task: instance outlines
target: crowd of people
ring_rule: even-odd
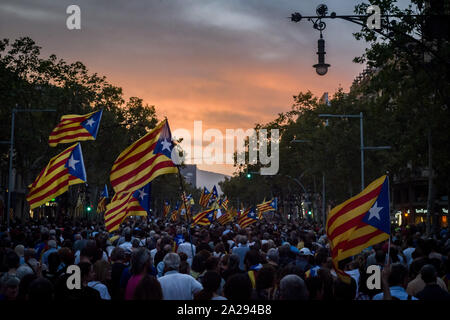
[[[9,230],[2,224],[0,232],[0,300],[223,300],[404,300],[450,300],[450,240],[446,227],[437,235],[426,237],[420,229],[413,225],[392,228],[390,243],[386,241],[368,248],[356,256],[340,261],[339,267],[351,276],[351,282],[342,281],[334,270],[327,238],[323,228],[306,220],[284,221],[276,215],[269,220],[258,222],[242,230],[236,224],[188,227],[184,222],[175,223],[142,217],[128,219],[114,234],[106,232],[102,223],[94,223],[86,220],[32,221],[25,223],[14,222]],[[368,278],[372,275],[366,271],[373,264],[382,269],[381,287],[375,288],[368,286]],[[80,289],[71,289],[67,284],[72,274],[67,268],[76,264],[80,271]]]

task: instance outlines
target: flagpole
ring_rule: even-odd
[[[186,214],[187,220],[186,218],[188,229],[189,241],[191,245],[192,256],[192,260],[194,257],[194,251],[192,242],[191,233],[190,228],[191,230],[191,224],[190,217],[188,214],[187,200],[185,196],[185,192],[183,183],[181,175],[180,165],[178,165],[177,164],[180,187],[181,193],[182,191],[184,206],[185,206]]]
[[[387,175],[388,191],[388,212],[389,218],[388,216],[389,222],[389,234],[388,247],[387,260],[388,265],[390,261],[390,255],[391,237],[391,229],[390,216],[391,212],[390,207],[390,189],[389,176]]]

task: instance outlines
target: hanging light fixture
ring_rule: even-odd
[[[317,55],[318,53],[318,64],[313,65],[313,66],[316,70],[317,74],[322,76],[326,74],[330,65],[325,63],[325,53],[326,55],[325,48],[325,41],[322,36],[322,34],[320,34],[320,38],[318,41],[318,50]]]

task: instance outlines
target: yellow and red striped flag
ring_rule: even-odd
[[[39,175],[31,185],[29,185],[29,192],[27,198],[31,210],[62,194],[67,191],[69,186],[86,182],[87,181],[82,152],[80,143],[78,143],[73,145],[51,159],[45,168],[41,171]]]
[[[169,126],[167,120],[164,120],[153,129],[122,152],[116,160],[113,165],[110,176],[111,185],[116,192],[127,191],[129,192],[134,191],[144,186],[160,175],[179,172],[171,158],[174,145],[172,139]]]
[[[170,209],[171,207],[169,202],[167,201],[165,201],[164,206],[163,216],[165,219],[170,212]]]
[[[177,219],[180,213],[179,205],[178,201],[175,208],[172,212],[171,217],[172,222],[175,222]]]
[[[199,213],[193,217],[192,225],[194,226],[196,225],[200,225],[204,226],[209,225],[214,221],[215,209],[209,209]]]
[[[83,115],[65,115],[61,117],[60,122],[52,131],[49,137],[49,144],[52,148],[59,144],[68,143],[79,141],[95,140],[97,135],[102,115],[102,110]]]
[[[132,192],[126,192],[116,193],[112,199],[111,203],[106,206],[107,209],[104,216],[105,220],[105,226],[108,232],[111,232],[117,230],[122,222],[129,216],[147,216],[149,210],[150,188],[150,183],[142,188]]]
[[[238,223],[241,229],[243,229],[252,224],[258,221],[258,219],[255,208],[254,207],[250,207],[242,212],[239,217],[238,219]]]
[[[205,208],[206,206],[207,208],[211,195],[211,194],[205,186],[202,191],[202,193],[199,202],[200,205]]]
[[[233,215],[232,210],[227,210],[226,213],[217,218],[217,221],[222,225],[224,225],[230,222],[232,222],[234,216]]]
[[[358,254],[364,249],[370,246],[381,242],[389,238],[390,232],[389,182],[386,174],[373,182],[359,194],[332,209],[327,218],[326,230],[330,246],[333,263],[337,273],[342,280],[349,283],[351,279],[344,271],[339,269],[338,262]]]
[[[106,208],[106,206],[107,198],[103,197],[99,200],[99,201],[97,205],[97,213],[100,213],[105,212]]]
[[[105,212],[106,208],[107,197],[108,198],[109,198],[107,185],[105,183],[104,189],[101,193],[100,195],[100,199],[97,206],[97,213],[100,213]]]

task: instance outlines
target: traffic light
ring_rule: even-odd
[[[92,205],[88,205],[86,208],[87,212],[91,212],[93,208],[93,206]]]
[[[247,173],[246,175],[247,179],[251,179],[252,175],[251,173]]]
[[[311,215],[313,213],[310,211],[308,211],[308,215]]]

